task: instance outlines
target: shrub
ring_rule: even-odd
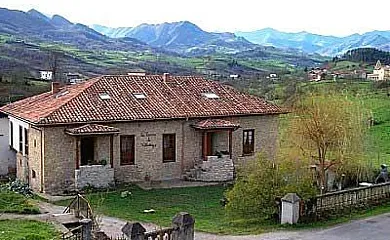
[[[12,181],[11,181],[3,186],[2,188],[7,190],[21,194],[25,196],[33,196],[33,192],[29,186],[27,185],[29,184],[24,183],[17,179],[18,180]]]
[[[280,160],[275,162],[268,159],[263,156],[259,156],[257,161],[245,168],[240,170],[234,187],[226,192],[227,203],[226,208],[228,216],[233,218],[258,219],[270,219],[278,215],[279,207],[278,199],[290,192],[294,192],[304,199],[310,198],[316,194],[316,189],[313,184],[312,176],[307,165],[286,160]]]

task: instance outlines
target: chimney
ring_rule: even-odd
[[[168,73],[163,73],[163,80],[165,84],[167,81],[169,81],[170,74]]]
[[[60,82],[52,82],[51,85],[51,90],[52,94],[55,94],[59,92],[60,90]]]

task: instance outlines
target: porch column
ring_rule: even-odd
[[[205,162],[207,155],[208,144],[207,133],[208,132],[204,131],[202,133],[202,157]]]
[[[228,134],[228,140],[229,156],[231,160],[232,158],[232,131],[233,130],[229,129]]]
[[[110,163],[112,169],[113,167],[113,135],[110,135]]]
[[[75,166],[76,164],[76,169],[79,169],[80,167],[80,144],[81,146],[80,142],[80,138],[78,135],[76,138],[76,161]]]

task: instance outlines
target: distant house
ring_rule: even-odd
[[[308,75],[308,80],[311,81],[319,81],[324,80],[327,74],[327,70],[326,69],[316,68],[310,70],[307,75]]]
[[[389,80],[390,78],[390,66],[388,65],[382,66],[380,60],[378,60],[375,66],[372,74],[367,74],[367,79],[373,80],[376,81],[380,81]]]
[[[65,75],[67,83],[74,84],[80,83],[84,81],[84,79],[82,75],[77,73],[65,73]]]
[[[239,77],[239,75],[237,74],[231,74],[230,77],[232,79],[238,79]]]
[[[45,80],[49,81],[53,80],[53,72],[51,71],[41,70],[40,73],[40,78],[41,80]]]
[[[166,74],[138,76],[129,75],[97,77],[81,83],[60,88],[57,83],[52,83],[52,91],[3,106],[0,110],[7,115],[12,126],[10,145],[17,153],[17,178],[29,183],[34,190],[51,193],[60,193],[89,186],[104,187],[117,183],[179,179],[186,179],[194,181],[225,181],[232,180],[235,167],[255,158],[255,153],[263,152],[272,158],[274,153],[278,131],[278,115],[284,112],[281,108],[258,97],[239,92],[231,87],[199,77],[183,76],[173,76]]]

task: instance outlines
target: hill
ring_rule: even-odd
[[[316,53],[329,56],[341,55],[350,50],[355,48],[368,47],[377,48],[381,50],[390,51],[390,31],[374,31],[361,34],[355,34],[345,37],[325,36],[306,32],[290,33],[283,32],[270,28],[265,28],[265,29],[249,32],[236,32],[236,35],[243,37],[254,43],[269,46],[273,46],[279,48],[294,48],[299,49],[308,53]]]
[[[390,52],[383,51],[373,48],[357,48],[359,49],[355,49],[347,51],[347,52],[338,59],[345,60],[355,62],[362,62],[370,64],[375,64],[379,59],[382,63],[386,64],[390,64]]]
[[[29,12],[25,12],[0,8],[0,34],[5,34],[15,36],[23,39],[56,42],[73,45],[85,49],[93,49],[95,48],[111,50],[135,50],[140,51],[153,50],[148,45],[137,40],[129,38],[123,39],[112,39],[99,33],[88,27],[82,24],[75,24],[60,16],[55,14],[51,19],[36,10],[30,10]]]

